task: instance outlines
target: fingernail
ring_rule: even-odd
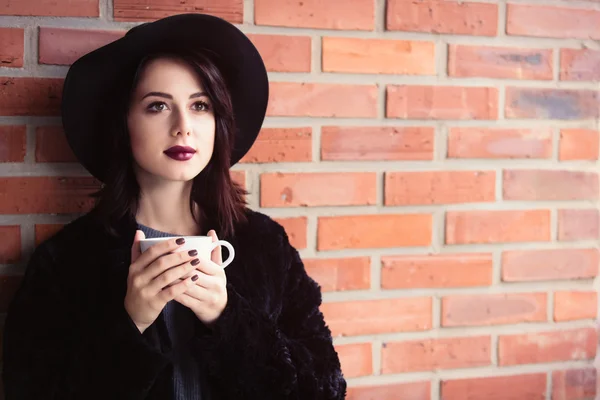
[[[184,238],[180,238],[176,240],[176,244],[181,245],[185,243],[185,239]]]
[[[199,264],[200,263],[199,259],[195,259],[191,261],[191,265],[194,266]]]
[[[189,256],[195,256],[199,253],[195,250],[191,250],[188,252]]]
[[[191,279],[192,281],[196,281],[198,279],[198,275],[194,275]]]

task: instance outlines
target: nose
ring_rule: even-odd
[[[173,117],[173,125],[171,131],[171,136],[175,137],[178,135],[190,136],[192,127],[191,128],[191,123],[190,118],[185,111],[179,108],[176,112],[172,113]]]

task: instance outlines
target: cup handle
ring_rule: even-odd
[[[235,256],[235,251],[232,245],[228,242],[224,240],[219,240],[211,243],[211,252],[218,246],[223,246],[227,248],[229,252],[229,257],[224,261],[223,262],[221,266],[224,268],[228,266],[233,260]]]

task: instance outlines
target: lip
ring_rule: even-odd
[[[196,150],[190,147],[186,146],[174,146],[170,148],[166,150],[165,149],[165,153],[189,153],[193,154],[197,151]]]
[[[191,159],[194,155],[196,151],[193,148],[185,146],[174,146],[164,151],[167,156],[175,160],[180,161],[186,161]]]

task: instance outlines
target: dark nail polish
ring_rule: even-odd
[[[196,281],[198,279],[198,275],[194,275],[191,279],[193,280],[191,281]]]
[[[176,240],[176,243],[179,245],[181,245],[185,243],[185,239],[184,238],[180,238]]]
[[[193,256],[192,257],[197,255],[199,253],[195,250],[191,250],[188,252],[189,256]]]
[[[199,259],[195,259],[191,261],[191,265],[194,266],[199,264],[200,263]]]

